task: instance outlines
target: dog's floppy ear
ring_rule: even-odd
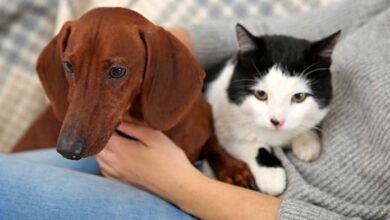
[[[70,33],[71,26],[71,22],[66,22],[63,26],[61,30],[50,42],[44,49],[40,55],[37,62],[36,69],[44,89],[51,103],[53,110],[54,114],[58,120],[63,121],[68,105],[67,97],[68,89],[68,83],[66,78],[62,60],[64,50],[65,50]]]
[[[192,56],[187,48],[172,35],[160,27],[156,27],[149,31],[145,31],[141,33],[147,50],[147,61],[142,88],[141,101],[141,107],[144,120],[151,126],[159,130],[166,130],[172,128],[192,106],[201,93],[205,73]]]

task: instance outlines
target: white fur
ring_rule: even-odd
[[[319,156],[319,139],[312,135],[301,135],[308,132],[324,118],[328,109],[319,109],[318,105],[312,97],[308,97],[303,103],[292,103],[291,98],[294,94],[304,92],[311,92],[305,80],[298,77],[290,77],[285,74],[276,66],[270,69],[269,73],[256,84],[252,89],[263,90],[268,94],[268,101],[260,101],[253,95],[247,96],[241,105],[236,105],[229,102],[226,90],[230,82],[234,68],[234,63],[230,60],[218,78],[209,87],[206,97],[212,107],[215,131],[218,138],[222,146],[233,156],[247,163],[250,168],[261,191],[274,195],[282,193],[286,184],[286,175],[283,168],[273,168],[261,167],[257,164],[255,159],[260,146],[270,148],[267,146],[279,147],[291,145],[293,143],[297,157],[304,160],[312,160]],[[280,128],[276,129],[269,120],[273,117],[280,119],[285,119],[285,124]],[[304,142],[304,146],[299,146]],[[297,141],[293,141],[296,137]]]
[[[321,150],[320,141],[318,135],[312,132],[308,131],[298,136],[292,140],[292,150],[296,157],[304,161],[311,161],[316,159],[319,157]]]

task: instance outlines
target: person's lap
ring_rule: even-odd
[[[0,154],[0,219],[92,219],[194,219],[189,215],[183,212],[171,204],[154,195],[123,183],[109,180],[96,175],[99,171],[96,159],[92,157],[78,161],[72,161],[61,158],[54,150],[41,150],[9,155]]]
[[[54,166],[59,167],[91,174],[99,175],[99,167],[95,157],[91,157],[85,158],[81,160],[76,161],[63,158],[59,153],[57,153],[55,149],[45,149],[43,150],[36,150],[24,152],[20,153],[10,154],[10,156],[26,160],[31,162],[50,165]]]

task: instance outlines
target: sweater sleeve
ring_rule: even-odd
[[[289,199],[284,199],[282,203],[281,209],[279,211],[279,218],[277,219],[284,220],[330,220],[328,219],[337,220],[359,220],[362,218],[351,218],[340,215],[337,213],[333,212],[321,207],[308,203],[299,200]]]

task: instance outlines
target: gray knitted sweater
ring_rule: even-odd
[[[334,89],[335,95],[330,112],[324,123],[323,130],[323,149],[320,159],[310,163],[299,161],[288,151],[277,150],[278,157],[282,160],[288,175],[288,187],[283,196],[283,202],[279,215],[279,219],[311,219],[315,220],[342,219],[390,219],[390,76],[390,0],[353,0],[340,4],[292,16],[284,20],[263,19],[259,18],[241,22],[256,34],[286,34],[309,39],[319,39],[342,28],[343,35],[334,52],[332,68]],[[196,56],[205,68],[209,68],[223,58],[232,55],[236,49],[235,33],[234,32],[235,22],[224,21],[196,25],[189,27],[196,51]]]

